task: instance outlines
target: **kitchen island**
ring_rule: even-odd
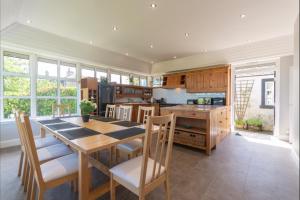
[[[222,141],[230,132],[230,108],[227,106],[200,105],[199,105],[179,105],[177,106],[160,108],[161,115],[164,115],[174,113],[176,117],[176,123],[174,139],[174,143],[185,145],[196,148],[205,150],[208,155],[210,155],[212,149],[216,148],[216,145]]]

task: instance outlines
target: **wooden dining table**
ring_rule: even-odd
[[[95,199],[105,194],[110,190],[109,181],[104,183],[97,187],[91,190],[90,185],[89,164],[91,164],[103,173],[109,176],[109,167],[92,156],[91,155],[102,150],[107,149],[111,150],[111,156],[115,156],[115,152],[114,150],[117,144],[124,143],[137,138],[143,138],[145,134],[145,130],[145,125],[133,124],[137,126],[128,127],[120,125],[112,124],[116,121],[105,122],[94,119],[90,119],[89,122],[83,122],[81,117],[68,117],[66,118],[60,118],[52,121],[54,122],[52,124],[50,119],[46,122],[42,120],[35,120],[40,127],[40,131],[41,137],[45,136],[46,132],[49,132],[69,146],[73,149],[78,152],[79,160],[79,180],[78,184],[79,190],[79,199],[82,200]],[[100,134],[90,135],[85,136],[79,138],[71,139],[65,136],[62,132],[66,131],[72,132],[71,130],[83,129],[81,128],[85,128],[93,131]],[[112,134],[124,130],[132,128],[139,128],[144,130],[144,131],[139,130],[140,133],[132,135],[128,135],[124,138],[113,137]],[[78,126],[74,127],[63,128],[64,124],[70,124]],[[54,129],[53,127],[57,125],[63,127],[60,129]],[[126,131],[130,133],[130,130]]]

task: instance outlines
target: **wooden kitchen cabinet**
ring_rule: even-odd
[[[165,75],[163,78],[163,85],[162,83],[163,88],[169,89],[176,88],[185,88],[186,82],[186,74],[184,73],[176,73],[178,74],[173,74]]]

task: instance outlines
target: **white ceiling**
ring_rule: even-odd
[[[299,11],[299,0],[183,0],[78,0],[15,0],[20,8],[16,15],[18,22],[55,34],[85,43],[92,41],[93,45],[124,54],[149,62],[157,62],[171,59],[175,56],[179,58],[199,53],[205,49],[209,51],[217,50],[239,45],[252,41],[258,41],[292,34],[294,22]],[[156,9],[150,7],[153,2],[158,5]],[[240,19],[240,14],[246,14],[246,18]],[[118,27],[118,31],[113,31],[114,24]],[[185,38],[185,32],[189,33],[189,38]],[[26,24],[26,20],[31,20],[31,24]],[[149,48],[151,43],[155,48]]]

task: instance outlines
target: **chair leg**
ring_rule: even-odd
[[[165,197],[166,200],[170,200],[171,199],[170,188],[170,183],[168,177],[167,177],[164,183],[165,193],[166,196]]]
[[[25,163],[25,164],[27,167],[24,180],[24,192],[27,192],[28,186],[28,181],[29,175],[30,167],[28,162]]]
[[[23,172],[21,180],[22,178],[22,185],[25,185],[26,180],[25,182],[27,171],[28,166],[27,163],[27,157],[25,153],[24,157],[23,168]]]
[[[32,188],[31,189],[31,193],[30,200],[35,200],[36,186],[35,188],[36,184],[35,186],[35,180],[33,176]]]
[[[128,160],[130,160],[132,156],[131,154],[132,153],[128,154]]]
[[[111,172],[110,177],[110,200],[115,200],[116,199],[115,188],[115,182],[113,178],[113,174]]]
[[[33,170],[31,167],[29,170],[28,182],[27,193],[27,199],[29,200],[31,196],[32,189],[33,175]]]
[[[120,150],[118,149],[116,149],[116,162],[119,163],[120,159]]]
[[[43,193],[44,191],[40,188],[39,187],[38,196],[38,200],[43,200]]]
[[[21,153],[19,163],[18,173],[18,177],[22,176],[21,175],[22,170],[23,166],[23,163],[24,153],[22,150]]]

